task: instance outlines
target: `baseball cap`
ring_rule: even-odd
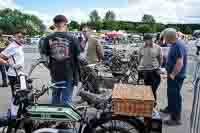
[[[150,34],[145,34],[143,39],[144,41],[148,40],[152,40],[153,38],[154,37]]]
[[[168,28],[163,31],[163,34],[166,38],[168,36],[172,36],[176,37],[176,33],[177,33],[176,29],[172,28]]]
[[[59,23],[63,22],[68,23],[68,19],[63,15],[56,15],[53,20],[55,24],[58,23]]]

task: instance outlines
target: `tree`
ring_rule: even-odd
[[[184,33],[187,34],[192,34],[192,28],[191,30],[190,26],[186,26],[184,30]]]
[[[176,24],[169,24],[168,23],[167,28],[173,28],[177,30],[177,31],[181,31],[180,27]]]
[[[147,33],[153,32],[152,31],[152,30],[150,26],[146,24],[141,24],[143,25],[140,25],[136,28],[139,33],[144,33],[142,34]]]
[[[142,22],[145,23],[155,23],[156,22],[153,16],[152,15],[144,14],[144,16],[142,18]]]
[[[154,32],[160,32],[164,30],[165,29],[165,25],[159,23],[155,23],[154,26],[155,30],[154,28]]]
[[[35,35],[42,34],[46,29],[45,25],[43,23],[37,16],[20,12],[19,10],[3,9],[4,10],[0,10],[0,28],[4,33],[9,34],[13,34],[16,30],[20,29],[26,32],[28,36],[29,35]]]
[[[116,17],[115,13],[113,11],[109,11],[107,12],[106,13],[106,14],[104,18],[105,21],[115,21]]]
[[[99,31],[103,28],[103,23],[99,21],[98,20],[95,24],[95,28],[98,32]]]
[[[97,10],[93,10],[90,14],[89,18],[90,16],[90,22],[94,23],[100,21],[101,19],[99,15]]]
[[[128,30],[129,29],[129,25],[125,22],[118,22],[118,28],[121,30]]]
[[[106,30],[119,30],[120,26],[119,28],[119,22],[113,21],[104,21],[103,24],[103,29]]]
[[[70,29],[74,30],[75,29],[79,29],[80,27],[79,23],[76,21],[71,21],[69,25]]]

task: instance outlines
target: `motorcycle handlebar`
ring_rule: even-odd
[[[62,89],[67,87],[63,86],[58,86],[61,85],[62,85],[66,83],[66,81],[60,81],[58,82],[49,84],[47,87],[43,86],[41,91],[37,90],[39,91],[36,91],[36,93],[34,95],[38,98],[42,96],[50,89],[56,88],[54,89],[62,88]]]
[[[63,81],[59,81],[61,82],[52,83],[47,86],[48,87],[43,86],[42,89],[43,90],[36,90],[36,92],[32,92],[35,90],[31,90],[25,89],[27,90],[21,90],[17,91],[14,100],[15,98],[14,103],[16,105],[20,105],[18,104],[26,102],[30,102],[34,101],[35,97],[37,99],[44,95],[49,89],[60,88],[67,88],[64,86],[59,86],[64,84],[67,82]]]

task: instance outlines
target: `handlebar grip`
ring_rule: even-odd
[[[52,84],[52,86],[61,85],[66,83],[66,81],[58,81],[60,82],[56,82]]]

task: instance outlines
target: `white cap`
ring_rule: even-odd
[[[176,37],[176,33],[177,33],[176,29],[172,28],[169,28],[165,29],[162,33],[162,35],[166,37],[167,35],[167,37],[170,36]]]

